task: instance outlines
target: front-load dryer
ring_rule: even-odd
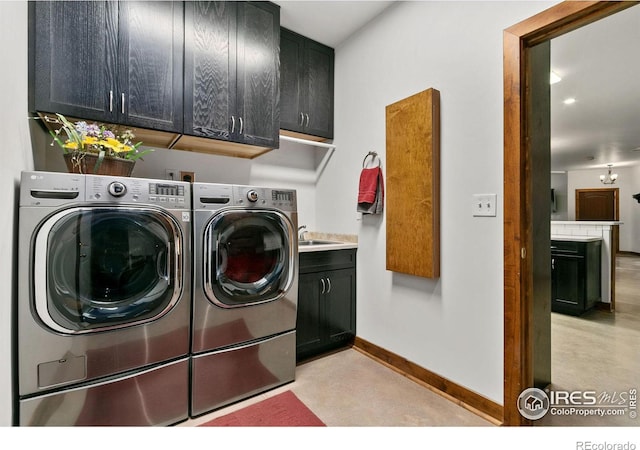
[[[295,190],[208,183],[194,183],[192,187],[194,210],[194,282],[193,291],[191,415],[196,416],[294,380],[295,376],[295,336],[298,282],[297,207]]]
[[[19,425],[167,425],[188,418],[191,261],[191,196],[189,183],[132,178],[45,172],[23,172],[20,186],[19,235],[19,280],[17,314],[17,420]]]

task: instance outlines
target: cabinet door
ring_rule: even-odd
[[[309,274],[303,274],[299,276],[299,291],[297,311],[296,338],[296,350],[298,356],[304,356],[320,346],[322,334],[321,327],[321,289],[320,289],[322,274],[314,273]]]
[[[126,1],[119,3],[119,83],[115,102],[118,106],[120,117],[119,123],[167,131],[181,132],[183,120],[182,96],[183,46],[183,2],[149,1]]]
[[[326,287],[322,302],[324,303],[325,313],[324,326],[325,332],[328,337],[329,342],[333,343],[353,338],[355,335],[355,323],[356,313],[355,309],[356,287],[356,280],[355,269],[345,269],[330,271],[325,273],[325,279]]]
[[[312,41],[307,41],[305,51],[305,84],[306,98],[304,132],[308,134],[329,138],[333,138],[333,105],[334,77],[334,50]]]
[[[117,22],[118,6],[117,2],[102,2],[98,1],[74,2],[63,1],[43,2],[38,1],[31,4],[33,14],[31,28],[35,53],[34,64],[32,68],[34,85],[33,109],[37,111],[56,113],[98,121],[114,121],[116,114],[110,108],[110,93],[116,90],[117,33]]]
[[[584,282],[584,260],[581,256],[571,255],[552,255],[552,310],[560,312],[581,312],[583,308]]]
[[[280,36],[280,72],[281,78],[280,85],[281,89],[280,102],[281,109],[280,114],[280,128],[293,131],[303,132],[304,116],[303,111],[302,92],[301,92],[303,81],[302,77],[303,73],[304,38],[285,29],[281,29]]]
[[[199,1],[185,3],[185,30],[184,133],[190,135],[229,140],[231,127],[231,119],[235,114],[235,81],[236,77],[235,66],[235,43],[237,2],[213,2]]]
[[[239,142],[264,147],[277,147],[279,142],[279,128],[280,124],[279,105],[280,74],[279,53],[280,34],[279,19],[279,6],[266,2],[238,2],[237,57],[237,113],[240,123],[235,125],[236,138]]]

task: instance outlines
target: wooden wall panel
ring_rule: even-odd
[[[429,278],[438,278],[440,274],[440,92],[434,89],[428,89],[386,107],[386,156],[387,160],[386,207],[386,270]]]

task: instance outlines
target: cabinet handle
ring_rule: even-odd
[[[240,126],[239,133],[241,136],[243,133],[243,121],[242,117],[239,117]]]
[[[331,292],[331,283],[330,278],[325,279],[327,280],[328,288],[327,287],[327,292],[326,292],[327,294]]]
[[[309,125],[309,115],[307,114],[305,114],[306,118],[306,125],[304,126],[308,127]]]
[[[124,91],[121,95],[122,104],[121,107],[121,113],[124,114],[125,114],[125,95]]]
[[[109,95],[109,111],[112,112],[113,112],[113,90],[110,90]]]
[[[555,268],[555,260],[553,257],[551,261],[552,265],[552,270],[556,269]]]
[[[231,116],[232,124],[232,128],[231,133],[232,135],[235,131],[235,116]]]
[[[299,125],[302,126],[304,125],[304,116],[303,112],[300,112],[300,121]]]
[[[321,282],[322,287],[321,294],[324,294],[325,292],[326,287],[325,284],[324,278],[320,280]]]

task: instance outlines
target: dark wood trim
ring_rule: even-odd
[[[353,348],[412,380],[468,410],[497,425],[501,424],[503,415],[502,406],[480,395],[430,371],[396,354],[356,336]]]
[[[532,256],[535,244],[532,237],[531,187],[532,183],[529,164],[530,152],[528,131],[530,127],[528,114],[532,107],[527,90],[527,75],[530,71],[529,52],[531,47],[635,5],[639,2],[600,1],[565,1],[515,25],[505,30],[503,36],[504,108],[504,388],[503,425],[531,425],[517,411],[517,399],[522,390],[533,386],[532,347]],[[537,245],[548,245],[548,240]]]
[[[599,301],[594,305],[594,309],[601,311],[609,312],[613,312],[613,308],[611,303],[607,303]]]

